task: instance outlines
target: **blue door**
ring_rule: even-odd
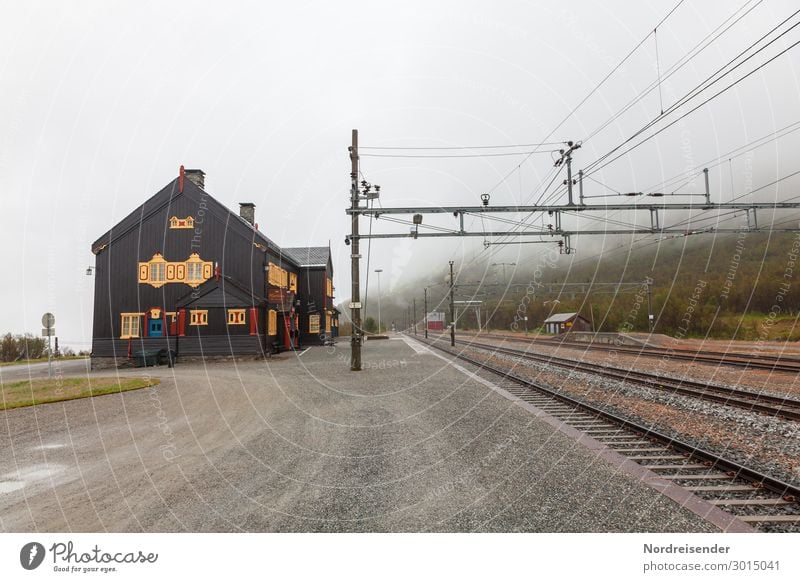
[[[161,337],[163,334],[163,323],[161,319],[151,319],[149,323],[149,337]]]

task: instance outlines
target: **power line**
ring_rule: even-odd
[[[715,79],[713,79],[743,55],[800,12],[799,10],[788,17],[742,51],[682,97],[667,109],[664,115],[653,119],[620,144],[587,166],[584,171],[590,172],[595,166],[660,121],[667,115],[675,111],[681,106],[718,82],[784,36],[800,24],[799,22],[795,24],[739,63]],[[643,143],[654,137],[681,119],[685,117],[750,76],[798,44],[798,42],[777,54],[743,76],[666,126],[659,130],[625,152],[628,153]],[[612,162],[622,156],[617,156],[600,168]]]
[[[719,32],[735,15],[743,10],[753,0],[749,0],[737,10],[713,31],[688,51],[665,72],[661,80],[662,83],[667,80],[694,59],[720,37],[724,34],[764,1],[760,0],[732,22],[723,30]],[[654,80],[646,89],[641,92],[616,113],[590,133],[583,141],[586,142],[603,130],[653,91],[659,86],[659,82]],[[698,49],[703,43],[707,44]],[[706,43],[709,38],[711,39]]]
[[[648,32],[648,34],[635,46],[629,52],[604,78],[591,89],[587,95],[558,123],[554,129],[549,132],[545,139],[550,139],[577,111],[581,107],[595,94],[616,71],[620,69],[625,62],[644,44],[653,32]],[[654,28],[654,30],[659,27],[683,4],[684,0],[680,0],[673,7],[657,24]],[[487,191],[492,192],[527,161],[527,157],[517,167],[513,169],[493,187]]]
[[[497,152],[481,154],[431,154],[429,155],[419,154],[359,154],[365,157],[392,158],[468,158],[491,157],[500,157],[524,155],[529,156],[537,153],[541,154],[552,153],[549,151],[543,150],[539,151],[535,150],[528,152]]]
[[[625,62],[642,46],[653,33],[651,30],[596,86],[590,91],[556,127],[545,139],[547,139],[556,131],[590,98],[597,92],[600,88],[616,71],[620,69]],[[653,30],[659,27],[683,4],[684,0],[680,0],[658,23]]]
[[[561,145],[561,142],[543,142],[539,143],[514,144],[508,145],[490,145],[468,146],[447,146],[425,147],[421,146],[417,147],[409,146],[377,146],[369,147],[363,146],[359,149],[384,150],[468,150],[491,149],[540,147],[547,146],[554,146]]]
[[[793,133],[800,130],[800,119],[787,125],[769,134],[764,135],[760,137],[720,155],[716,158],[703,163],[695,167],[693,174],[687,175],[685,171],[675,175],[665,180],[658,184],[648,187],[644,191],[649,192],[659,189],[664,189],[668,187],[679,180],[685,180],[685,182],[677,187],[681,187],[687,183],[693,178],[701,174],[704,168],[712,169],[725,162],[739,157],[745,154]]]
[[[595,167],[601,162],[624,146],[654,124],[650,124],[632,136],[603,156],[588,166],[584,175],[597,172],[600,169],[622,157],[661,133],[679,121],[722,94],[726,92],[799,44],[799,40],[791,45],[732,83],[685,113],[676,119],[618,155],[598,167]]]

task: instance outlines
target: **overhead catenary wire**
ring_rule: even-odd
[[[604,76],[574,108],[551,130],[545,138],[546,141],[551,138],[564,124],[568,120],[599,90],[614,73],[619,70],[638,49],[645,43],[652,33],[651,31],[619,61],[615,67]],[[682,5],[685,0],[679,0],[673,7],[657,24],[655,28],[659,27]],[[514,168],[496,184],[487,191],[491,193],[511,176],[517,168]],[[529,157],[520,163],[520,166],[525,163]]]
[[[729,89],[743,80],[747,77],[751,75],[765,66],[770,62],[792,48],[799,43],[795,43],[795,44],[791,46],[777,55],[768,60],[767,62],[763,63],[748,73],[743,77],[739,79],[732,83],[720,92],[708,99],[707,99],[697,107],[686,113],[679,118],[680,120],[687,115],[694,111],[699,107],[704,105],[719,95],[723,92]],[[544,188],[539,197],[539,201],[543,198],[551,199],[555,194],[556,196],[559,192],[563,192],[563,189],[557,188],[555,190],[551,191],[553,180],[551,180],[547,187]],[[701,84],[700,91],[694,94],[693,95],[691,91],[688,95],[685,102],[692,99],[697,96],[701,92],[707,89],[720,79],[713,80],[713,75],[711,78],[712,81],[705,85]],[[647,138],[641,142],[628,149],[630,151],[648,139],[652,139],[656,135],[667,128],[662,128]],[[525,220],[518,223],[521,226],[525,225],[526,226],[528,225],[527,221],[530,216],[530,214]],[[602,166],[593,169],[593,173],[598,171],[607,164],[603,164]],[[731,73],[731,71],[727,71],[719,78],[721,78]],[[521,165],[517,165],[514,170],[510,173],[513,174],[513,171],[518,171]],[[744,63],[740,63],[731,70],[734,70]],[[751,59],[753,55],[749,57],[742,62],[746,62]],[[756,52],[757,53],[767,47],[763,47]],[[655,33],[657,31],[657,27],[653,32]],[[607,163],[613,162],[615,160],[611,160]],[[767,46],[773,42],[772,40]],[[703,219],[707,220],[711,217]],[[751,7],[750,10],[751,10],[755,7]],[[730,158],[728,158],[728,159],[730,163]],[[602,182],[601,185],[606,186],[602,184]],[[660,77],[660,71],[659,74]]]
[[[738,55],[724,67],[720,69],[713,75],[703,83],[701,83],[699,87],[701,87],[701,91],[706,89],[715,83],[717,81],[712,81],[707,85],[704,87],[703,85],[709,81],[709,79],[713,80],[713,77],[717,74],[718,74],[720,70],[724,70],[731,62],[735,62],[735,60],[739,58],[742,54],[744,54],[759,42],[765,38],[773,31],[780,27],[780,26],[791,18],[791,16],[774,28],[770,32],[763,36],[744,51]],[[550,194],[551,195],[546,198],[546,201],[549,201],[553,199],[565,191],[562,189],[555,189],[557,190]],[[665,112],[662,111],[662,113],[667,113],[673,110],[684,102],[685,102],[686,98],[685,96],[682,100],[680,100],[669,109]],[[742,17],[747,14],[754,8],[759,4],[755,4],[757,5],[751,7],[747,12],[739,18],[734,21],[731,25],[720,33],[721,34],[725,32]],[[733,70],[735,70],[739,66],[748,60],[755,55],[752,55],[746,59],[741,63],[740,63],[730,71],[727,71],[721,78],[728,74]],[[548,186],[539,198],[539,200],[537,200],[537,205],[540,202],[549,188],[549,186]],[[763,47],[754,53],[755,54],[756,54],[774,42],[774,40],[778,40],[776,39],[775,39],[769,43],[764,47]],[[654,121],[649,124],[649,125],[642,129],[639,133],[646,131],[647,128],[656,122]],[[670,74],[674,73],[677,68],[679,68],[686,64],[687,61],[686,61],[678,67],[673,66],[674,70]],[[709,43],[708,43],[699,50],[696,54],[698,54],[707,47]],[[652,34],[656,32],[657,28],[662,24],[660,22],[654,29]],[[624,141],[622,145],[628,141],[635,138],[637,134],[636,134],[630,138],[625,142]],[[748,3],[746,3],[738,10],[740,11],[746,7]],[[629,58],[632,53],[629,53],[622,62],[623,62]],[[694,96],[691,91],[688,94],[690,98]],[[668,17],[677,7],[677,6],[666,16]],[[744,76],[742,79],[740,79],[734,83],[734,85],[742,80],[743,80]],[[786,31],[777,38],[779,38],[789,31]],[[745,76],[748,76],[754,72],[756,71],[752,71]],[[641,144],[637,144],[637,145],[629,149],[633,149],[636,147]],[[704,42],[705,41],[700,41],[702,42],[695,46],[698,46]],[[701,106],[709,101],[710,99],[700,105]],[[650,36],[648,35],[642,42],[643,42]],[[588,177],[586,172],[583,177]],[[730,16],[726,21],[726,22],[730,20],[731,18]],[[596,171],[602,168],[604,166],[602,166],[596,170],[594,171]],[[718,35],[716,36],[714,40],[720,36]],[[605,82],[605,78],[601,83],[601,84]],[[767,63],[765,63],[760,66],[762,67]],[[730,88],[730,86],[725,89],[726,90]],[[775,60],[773,59],[777,57],[772,57],[774,58],[770,60]],[[599,89],[599,86],[595,88],[595,91],[598,87]],[[688,113],[681,117],[681,118],[688,114]],[[663,129],[658,132],[661,133],[659,132],[664,130]],[[720,26],[724,26],[725,22],[724,24]],[[642,44],[640,43],[639,47]],[[689,61],[692,58],[690,57]],[[717,30],[719,30],[719,26]],[[717,97],[715,96],[711,98]],[[580,106],[582,103],[578,105]],[[622,146],[618,146],[618,148]],[[735,11],[734,16],[736,13]],[[634,48],[638,48],[638,45],[637,47]],[[696,87],[695,92],[697,89]],[[692,52],[691,50],[690,53]],[[778,56],[780,55],[775,55]],[[563,125],[563,120],[562,123]],[[655,136],[650,136],[653,137]],[[651,138],[646,138],[649,139]],[[616,156],[619,157],[621,156]]]
[[[595,86],[548,134],[544,139],[545,141],[550,139],[564,124],[569,119],[603,86],[610,77],[624,65],[628,60],[647,40],[652,32],[649,32],[639,43],[630,50],[628,54],[619,61],[616,66],[603,77]],[[523,164],[534,154],[529,154],[522,162],[501,179],[497,184],[487,191],[491,193],[502,184]],[[671,15],[682,5],[685,0],[679,0],[656,25],[655,28],[662,26]],[[489,249],[484,248],[482,252],[477,253],[468,264],[472,264],[479,259],[480,255]],[[544,195],[552,183],[552,179],[550,183],[545,189],[540,197]],[[498,251],[489,251],[489,257],[493,256]],[[527,220],[534,214],[532,213],[525,218]],[[455,251],[451,255],[452,259],[455,255]],[[533,197],[534,190],[531,195]]]
[[[740,83],[796,46],[800,41],[796,42],[778,53],[745,74],[741,77],[688,111],[665,126],[659,129],[622,153],[614,157],[609,161],[600,165],[605,160],[663,119],[667,115],[673,112],[742,66],[758,54],[800,25],[800,21],[796,23],[730,69],[715,78],[730,65],[789,20],[800,12],[800,9],[776,26],[699,84],[674,103],[660,116],[650,121],[621,143],[583,169],[585,173],[594,172],[618,159],[654,137],[703,106]]]
[[[619,154],[609,160],[604,162],[604,160],[629,143],[645,130],[641,130],[632,136],[603,156],[590,164],[584,171],[584,177],[589,173],[594,173],[613,162],[629,153],[656,136],[716,98],[726,92],[766,66],[799,44],[800,41],[797,41],[727,86],[688,111],[679,117]],[[651,123],[648,128],[653,125]]]
[[[657,81],[659,93],[660,113],[662,115],[664,114],[663,99],[661,85],[660,59],[658,46],[657,27],[653,32],[655,48],[656,59],[657,75]]]
[[[534,151],[516,152],[496,152],[476,154],[371,154],[365,153],[360,155],[367,157],[380,158],[429,158],[433,159],[452,158],[477,158],[496,157],[523,156],[529,157],[535,154],[550,154],[549,150],[532,150]]]
[[[726,161],[730,161],[755,150],[784,137],[800,130],[800,120],[797,120],[777,130],[762,136],[722,154],[717,157],[696,166],[691,174],[687,174],[685,171],[675,175],[657,184],[650,186],[643,191],[647,192],[651,192],[657,189],[667,189],[671,187],[679,180],[685,180],[678,188],[683,186],[697,176],[701,175],[704,169],[713,169]]]
[[[764,1],[759,0],[742,14],[726,26],[727,23],[750,4],[754,0],[748,0],[721,24],[693,47],[665,71],[661,81],[663,83],[689,63],[757,7]],[[659,87],[659,80],[652,83],[588,135],[583,141],[587,142],[624,114],[658,87]]]
[[[469,150],[492,149],[515,148],[523,148],[551,146],[556,146],[561,145],[561,142],[542,142],[540,143],[510,144],[500,145],[455,146],[370,146],[360,146],[359,150],[367,149],[370,150]]]

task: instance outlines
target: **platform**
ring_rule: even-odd
[[[604,459],[571,437],[418,343],[393,335],[390,340],[365,344],[363,372],[349,371],[349,343],[314,348],[265,361],[153,368],[145,370],[163,381],[157,388],[0,413],[12,434],[0,434],[0,482],[12,483],[0,497],[0,513],[5,531],[382,531],[683,532],[720,531],[717,527]],[[129,370],[120,375],[143,375],[143,371]]]

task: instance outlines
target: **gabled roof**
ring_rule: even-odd
[[[258,306],[264,303],[264,299],[256,297],[251,291],[240,285],[228,276],[223,276],[218,280],[213,277],[179,299],[176,304],[179,307],[186,307],[190,305],[194,307],[239,307]]]
[[[249,239],[259,242],[274,253],[279,255],[283,252],[279,246],[255,228],[247,221],[218,201],[211,195],[188,179],[184,179],[184,192],[179,191],[179,179],[175,178],[157,193],[151,197],[99,238],[91,245],[91,249],[94,254],[98,254],[109,245],[123,236],[136,229],[150,217],[182,196],[191,199],[199,205],[201,201],[206,205],[207,211],[215,215],[233,229]]]
[[[295,247],[293,248],[286,248],[282,249],[282,253],[296,263],[301,267],[327,267],[330,256],[330,247]]]
[[[576,311],[571,313],[562,313],[554,314],[544,321],[544,323],[563,323],[568,321],[576,317],[576,316],[581,317]]]

